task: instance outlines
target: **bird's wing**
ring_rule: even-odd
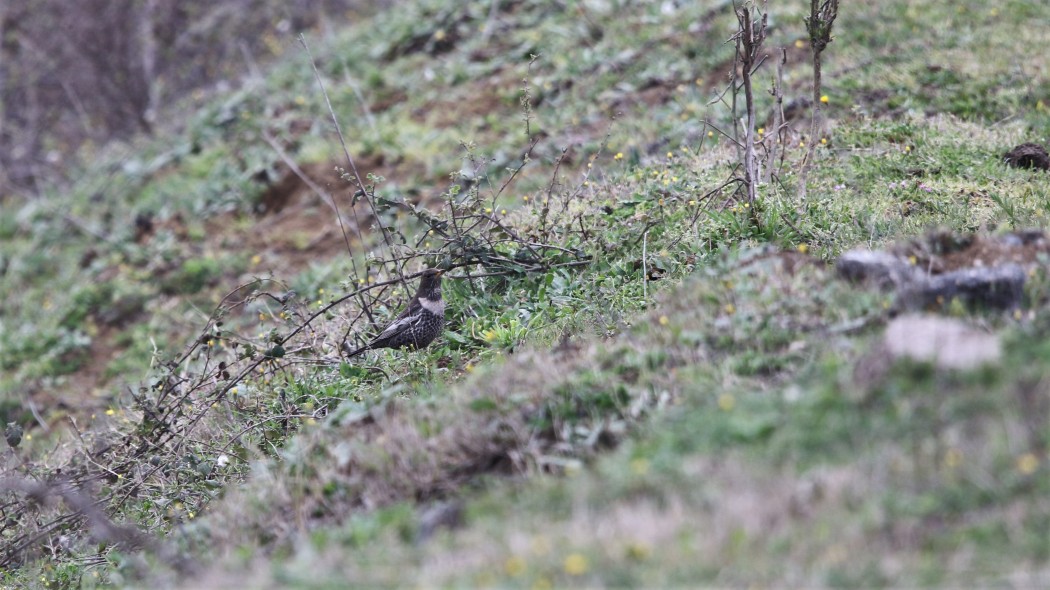
[[[422,310],[422,306],[418,298],[419,297],[413,297],[405,309],[394,319],[395,323],[409,317],[418,316]]]
[[[409,326],[419,321],[419,314],[413,315],[405,315],[396,320],[384,329],[384,331],[375,338],[373,342],[386,339],[402,331]]]

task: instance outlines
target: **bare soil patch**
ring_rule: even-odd
[[[997,236],[956,234],[949,232],[934,232],[922,238],[903,243],[892,251],[906,258],[914,256],[916,266],[932,274],[938,274],[975,267],[995,267],[1011,263],[1026,266],[1039,262],[1040,256],[1050,255],[1050,241],[1041,230],[1033,230]]]

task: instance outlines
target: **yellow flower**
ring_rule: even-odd
[[[587,572],[589,568],[589,564],[586,557],[578,553],[572,553],[567,556],[564,562],[564,571],[570,575],[576,576],[581,575]]]
[[[624,157],[622,152],[618,152],[614,157],[614,160],[620,160]]]
[[[953,469],[957,468],[961,463],[963,455],[959,449],[951,448],[945,453],[944,464],[946,468]]]
[[[661,315],[658,320],[660,324],[660,325],[665,326],[669,324],[669,318],[665,315]]]
[[[730,315],[731,315],[735,313],[735,305],[731,303],[727,303],[724,307],[725,314],[726,313]]]
[[[1030,452],[1023,454],[1017,459],[1016,464],[1018,471],[1024,475],[1030,475],[1038,469],[1040,461],[1038,457],[1033,453]]]
[[[805,45],[803,40],[800,39],[795,41],[795,47],[800,49],[804,47]]]
[[[821,144],[823,145],[827,145],[828,142],[826,138],[821,138]]]
[[[828,104],[829,103],[829,99],[828,95],[822,95],[820,98],[820,102],[824,104]]]
[[[257,255],[252,256],[251,261],[251,266],[255,266],[261,263],[261,256],[257,254]]]
[[[304,96],[298,95],[300,96],[296,96],[295,101],[296,104],[301,106],[301,105],[305,104],[306,100]]]
[[[108,416],[112,416],[115,415],[115,410],[112,409],[112,408],[105,410],[105,414]]]
[[[486,207],[485,211],[486,213],[491,214],[493,211],[494,210],[490,207]]]
[[[524,202],[528,202],[529,201],[529,197],[526,195],[522,197],[522,198]]]
[[[758,135],[762,135],[766,132],[765,131],[764,127],[759,127],[757,131]]]
[[[532,590],[550,590],[552,587],[552,583],[547,577],[541,577],[536,580],[532,586]]]
[[[673,158],[674,156],[673,152],[669,152],[671,151],[667,152],[667,157],[669,158]]]
[[[443,41],[446,37],[446,33],[444,29],[439,29],[433,33],[433,39],[436,41]]]
[[[465,366],[465,370],[468,374],[473,372],[475,368],[473,364],[468,362]]]
[[[632,559],[641,561],[647,559],[651,553],[651,549],[647,544],[639,542],[634,542],[629,544],[626,552],[628,557]]]
[[[714,132],[709,130],[707,135],[708,137],[712,137],[714,136]]]
[[[808,251],[808,245],[804,243],[797,245],[797,251],[805,255]]]
[[[732,410],[735,406],[735,399],[733,395],[726,393],[724,393],[718,397],[718,405],[720,409],[727,412]]]
[[[512,556],[505,561],[504,568],[508,575],[514,577],[520,576],[526,569],[526,561],[520,557]]]

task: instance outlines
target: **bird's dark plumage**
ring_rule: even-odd
[[[419,349],[427,346],[441,334],[444,323],[444,303],[441,296],[441,276],[444,271],[437,269],[428,269],[422,274],[417,292],[408,305],[382,332],[366,345],[352,351],[344,342],[343,348],[347,358],[351,358],[369,350],[383,348],[400,348]]]

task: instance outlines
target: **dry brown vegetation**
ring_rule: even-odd
[[[252,62],[284,53],[287,44],[280,39],[291,31],[309,29],[382,8],[385,3],[350,0],[296,0],[292,2],[259,2],[240,0],[163,2],[158,0],[87,0],[71,3],[60,0],[43,0],[28,2],[4,2],[0,7],[0,138],[0,198],[11,190],[37,191],[49,185],[68,181],[58,163],[70,158],[87,142],[97,145],[169,125],[158,118],[162,112],[170,115],[176,102],[192,90],[206,88],[219,81],[240,78]]]

